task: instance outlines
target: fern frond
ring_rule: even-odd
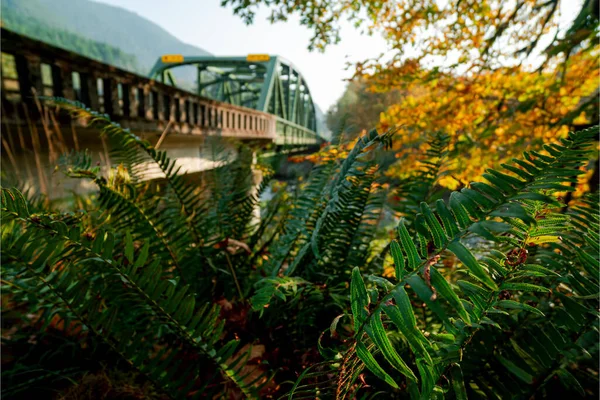
[[[189,357],[194,354],[202,354],[205,360],[210,360],[226,379],[251,398],[254,386],[248,384],[240,374],[244,364],[240,358],[228,361],[233,355],[238,341],[218,347],[224,323],[218,319],[219,308],[215,306],[198,308],[194,295],[188,293],[189,286],[183,286],[175,279],[161,279],[160,260],[149,257],[150,243],[146,242],[136,256],[131,236],[125,239],[122,258],[115,258],[116,239],[109,233],[98,233],[93,240],[82,238],[78,226],[72,228],[47,216],[31,216],[19,192],[2,189],[2,216],[17,220],[25,225],[25,233],[19,240],[20,247],[2,250],[8,254],[14,253],[14,265],[30,277],[38,279],[46,288],[46,292],[57,298],[94,334],[105,339],[117,353],[164,388],[183,398],[200,381],[205,382],[201,359]],[[43,232],[47,239],[41,246],[35,239],[38,232]],[[105,279],[97,281],[98,270],[103,270]],[[174,343],[168,338],[172,335],[178,340]],[[155,343],[163,348],[157,351],[154,347]]]
[[[135,224],[130,229],[141,237],[149,236],[153,242],[162,244],[165,261],[169,259],[178,269],[180,275],[190,282],[197,282],[196,289],[206,291],[195,277],[200,266],[205,273],[211,268],[216,272],[220,271],[215,265],[230,263],[223,251],[228,240],[243,242],[252,231],[252,219],[262,192],[268,185],[272,172],[267,170],[257,188],[253,192],[252,154],[245,148],[241,149],[235,160],[231,160],[231,155],[213,146],[213,158],[217,167],[206,173],[206,180],[200,189],[181,172],[175,160],[171,160],[164,151],[157,151],[151,144],[113,122],[107,116],[84,108],[82,104],[62,99],[51,99],[57,104],[78,116],[89,120],[111,138],[114,157],[125,165],[126,169],[117,169],[114,178],[107,182],[99,176],[97,168],[92,167],[88,157],[76,154],[63,158],[70,176],[94,180],[100,189],[100,205],[106,209],[108,220],[119,230],[125,230],[132,219],[143,224]],[[155,185],[144,184],[141,173],[149,168],[149,162],[159,168],[164,180]]]
[[[448,155],[448,149],[450,140],[450,136],[440,132],[430,135],[427,141],[428,147],[421,157],[415,170],[410,172],[407,176],[400,180],[393,192],[399,199],[399,203],[393,208],[412,222],[412,218],[419,212],[420,203],[424,202],[428,204],[438,199],[441,191],[436,186],[439,179],[450,174],[453,171],[449,168]]]
[[[301,195],[295,200],[286,223],[285,231],[276,243],[269,248],[270,257],[264,269],[272,276],[276,276],[281,269],[284,262],[289,256],[294,247],[298,247],[304,242],[301,237],[309,237],[310,233],[314,227],[314,215],[322,209],[321,205],[323,192],[333,172],[334,163],[330,162],[326,162],[315,166],[309,175],[307,184],[303,188]]]
[[[98,128],[112,140],[111,155],[116,161],[125,165],[134,183],[139,182],[149,167],[149,162],[157,166],[179,204],[179,208],[183,211],[195,243],[199,243],[200,237],[196,227],[199,223],[199,214],[195,212],[199,205],[200,199],[194,195],[194,187],[187,182],[181,173],[181,167],[177,167],[176,160],[171,160],[165,151],[156,150],[148,141],[142,139],[127,129],[122,128],[118,123],[111,121],[108,116],[89,109],[81,103],[61,98],[52,98],[48,100],[79,118],[87,120]]]
[[[384,192],[379,183],[375,182],[378,170],[374,160],[374,151],[389,144],[393,132],[382,134],[373,131],[360,139],[348,155],[341,163],[339,171],[334,175],[334,162],[328,160],[314,167],[300,197],[294,203],[285,224],[286,230],[270,248],[269,258],[265,267],[272,278],[265,278],[256,285],[260,288],[254,299],[255,309],[263,312],[273,294],[277,292],[280,282],[279,274],[286,277],[301,276],[311,282],[322,282],[336,286],[347,272],[346,264],[362,265],[369,256],[370,242],[369,238],[376,227],[383,208]],[[302,271],[295,271],[299,265],[303,266]],[[315,247],[322,249],[315,252]]]
[[[399,283],[386,290],[373,305],[359,270],[353,272],[351,295],[358,355],[370,371],[392,385],[397,385],[364,344],[371,341],[393,368],[406,377],[411,393],[428,399],[434,391],[438,380],[451,365],[460,363],[461,353],[473,337],[472,328],[476,332],[489,326],[499,326],[492,315],[504,313],[495,308],[516,309],[535,315],[543,314],[535,308],[518,301],[501,299],[513,293],[549,293],[550,289],[535,280],[543,270],[532,268],[533,273],[523,273],[527,270],[519,268],[527,258],[527,245],[542,237],[553,236],[557,224],[564,218],[548,211],[561,205],[551,195],[555,192],[569,189],[562,183],[570,181],[579,174],[579,167],[586,162],[585,155],[596,139],[596,131],[592,129],[572,134],[560,144],[546,146],[552,157],[533,152],[524,154],[525,160],[515,160],[515,165],[508,166],[509,174],[492,170],[483,175],[490,182],[473,185],[451,195],[448,208],[444,202],[438,201],[435,212],[425,203],[421,203],[421,213],[414,221],[419,236],[429,247],[420,253],[402,222],[399,227],[399,242],[392,247]],[[448,335],[452,344],[441,345],[424,336],[416,327],[415,314],[406,291],[408,287],[441,320],[436,335]],[[499,259],[489,258],[487,270],[460,240],[472,233],[517,247]],[[434,266],[446,251],[453,253],[462,264],[468,280],[459,280],[457,285],[470,302],[464,303]],[[385,323],[389,319],[406,339],[414,355],[421,382],[420,390],[411,384],[417,379],[413,370],[403,361],[387,338]],[[497,358],[504,367],[517,373],[511,361],[498,355]],[[443,362],[432,362],[443,354]],[[450,319],[449,310],[457,319]],[[597,267],[597,260],[589,262]],[[512,232],[513,240],[506,239]],[[465,385],[459,382],[457,388]],[[491,198],[490,193],[498,194]]]
[[[285,273],[289,275],[293,274],[298,266],[308,262],[304,258],[314,259],[317,263],[322,259],[331,262],[332,258],[325,253],[335,251],[335,245],[339,244],[338,251],[345,244],[350,245],[354,233],[359,225],[370,190],[370,185],[374,181],[377,168],[369,157],[373,156],[372,150],[389,146],[394,132],[390,131],[380,135],[375,129],[359,139],[342,163],[339,171],[330,188],[326,206],[317,219],[315,227],[310,236],[310,240],[301,248],[288,269]],[[348,228],[335,231],[340,222],[349,224]],[[342,232],[346,235],[346,239],[337,239],[336,234]],[[327,243],[326,252],[321,251],[322,243]]]

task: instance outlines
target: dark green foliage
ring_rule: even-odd
[[[262,192],[268,187],[271,171],[251,164],[253,155],[243,147],[232,157],[215,147],[215,160],[220,166],[202,175],[201,183],[182,173],[168,155],[107,118],[78,104],[61,99],[46,99],[99,127],[111,145],[111,158],[118,165],[106,178],[85,153],[64,154],[60,166],[69,177],[92,181],[98,188],[97,199],[86,212],[66,213],[42,208],[31,214],[29,201],[16,190],[3,189],[3,208],[5,215],[2,258],[5,276],[28,285],[10,287],[13,302],[34,312],[44,308],[44,322],[57,318],[66,326],[75,320],[84,337],[105,342],[113,352],[176,398],[192,392],[205,397],[211,392],[237,392],[253,398],[267,381],[270,367],[246,365],[250,350],[239,349],[237,336],[225,329],[215,304],[225,298],[244,314],[247,296],[254,294],[252,305],[263,314],[266,306],[272,305],[262,319],[243,324],[260,324],[267,334],[281,324],[278,313],[285,309],[290,315],[288,335],[295,335],[303,348],[313,346],[323,323],[341,311],[346,300],[344,283],[331,284],[335,276],[344,276],[346,268],[333,262],[338,255],[357,265],[363,263],[369,253],[369,237],[376,229],[385,193],[376,183],[377,171],[371,151],[388,144],[390,136],[373,132],[362,140],[340,165],[334,160],[315,167],[308,184],[293,199],[284,190],[266,205],[259,222],[253,216]],[[307,269],[301,262],[298,277],[280,265],[294,261],[299,255],[311,261]],[[312,252],[314,242],[327,258],[320,263]],[[162,178],[154,183],[147,181],[148,170]],[[43,287],[43,295],[32,302],[31,292]],[[262,180],[255,186],[255,170],[261,169]],[[321,266],[329,268],[329,276],[316,268]],[[337,218],[345,222],[339,227],[332,223]],[[260,280],[263,274],[273,275],[271,279]],[[327,304],[317,311],[314,305]],[[214,376],[202,375],[209,369]],[[342,238],[330,242],[341,232]],[[289,276],[277,276],[279,270]],[[282,343],[290,340],[281,336]]]
[[[355,327],[343,346],[338,346],[338,361],[327,368],[300,378],[295,388],[290,393],[290,398],[308,398],[307,391],[331,394],[323,398],[338,398],[357,383],[355,356],[378,379],[400,398],[553,398],[558,393],[565,397],[595,397],[597,377],[598,347],[598,195],[589,196],[565,213],[555,192],[571,189],[563,184],[578,176],[595,144],[597,128],[568,135],[569,139],[544,147],[549,156],[531,151],[513,165],[504,166],[508,172],[489,170],[485,177],[489,183],[479,183],[451,194],[448,204],[439,199],[434,210],[424,202],[414,220],[417,240],[413,240],[402,220],[398,228],[398,239],[389,247],[395,264],[396,282],[363,273],[354,267],[351,282],[351,311]],[[421,240],[426,244],[424,251],[419,250]],[[374,390],[382,385],[371,381]]]
[[[312,308],[315,316],[316,312],[339,307],[344,282],[348,280],[352,266],[364,265],[370,253],[370,245],[382,212],[385,193],[377,182],[378,171],[375,159],[377,152],[390,143],[391,133],[380,135],[374,131],[361,138],[345,159],[337,166],[335,160],[327,160],[314,168],[303,191],[299,196],[286,219],[283,233],[271,246],[269,259],[265,265],[266,270],[274,279],[264,279],[256,284],[260,289],[252,299],[253,308],[258,311],[268,306],[278,307],[277,303],[270,304],[273,296],[279,294],[279,288],[296,284],[298,278],[302,278],[321,295],[308,297],[309,302],[304,307]],[[320,303],[326,305],[320,309],[315,307]],[[290,303],[280,305],[288,307]]]
[[[102,338],[112,350],[174,397],[184,397],[192,391],[203,397],[212,392],[227,392],[229,386],[251,398],[266,381],[266,369],[246,367],[247,352],[236,353],[238,340],[223,342],[224,321],[219,318],[220,309],[213,301],[233,289],[242,300],[244,291],[252,288],[242,277],[252,273],[251,268],[235,272],[242,260],[229,252],[228,241],[252,241],[257,249],[261,240],[250,235],[256,232],[266,232],[266,228],[251,221],[252,213],[269,179],[268,170],[257,191],[253,193],[251,159],[243,150],[235,160],[210,172],[202,189],[185,175],[179,175],[174,161],[133,134],[104,117],[79,105],[56,98],[55,103],[91,120],[111,140],[113,160],[121,163],[106,180],[85,153],[65,155],[61,164],[69,176],[93,181],[98,187],[97,209],[91,215],[54,212],[45,209],[33,214],[29,211],[30,204],[18,191],[3,189],[3,262],[4,276],[24,285],[11,285],[15,302],[27,302],[34,313],[41,305],[45,311],[42,319],[49,321],[57,315],[67,325],[76,320],[88,336]],[[144,171],[154,165],[164,175],[162,182],[155,186],[145,181]],[[40,293],[31,303],[31,291]]]
[[[343,157],[331,156],[347,151],[341,143],[327,148],[306,180],[291,190],[278,186],[272,199],[262,205],[260,221],[253,217],[273,172],[252,162],[252,154],[242,147],[233,158],[215,149],[215,157],[222,165],[195,178],[181,173],[168,155],[102,115],[58,98],[55,103],[94,123],[111,142],[111,156],[118,166],[105,177],[84,152],[64,155],[60,166],[71,177],[93,181],[99,190],[86,209],[54,210],[23,196],[18,190],[2,188],[2,231],[3,315],[15,329],[3,343],[14,350],[29,335],[63,343],[58,350],[32,346],[28,354],[43,354],[38,361],[30,355],[3,368],[3,379],[13,385],[2,394],[13,399],[38,384],[62,389],[101,373],[105,368],[83,360],[98,360],[139,379],[146,391],[176,398],[243,398],[338,399],[403,398],[426,399],[583,398],[597,395],[598,334],[599,206],[597,194],[590,194],[564,205],[558,193],[570,190],[596,146],[596,130],[581,131],[544,148],[544,153],[532,151],[499,170],[486,170],[484,180],[452,193],[432,196],[436,180],[445,169],[442,165],[447,138],[437,135],[412,188],[416,197],[405,203],[394,237],[386,247],[374,250],[388,192],[378,162],[391,141],[392,133],[368,132]],[[53,369],[50,362],[68,346],[72,353]],[[148,170],[160,175],[159,180],[147,181]],[[387,252],[395,268],[384,270]]]
[[[158,258],[149,258],[149,241],[135,254],[133,238],[128,232],[122,243],[115,243],[115,236],[111,232],[97,231],[93,240],[82,237],[80,227],[75,220],[58,219],[49,215],[33,216],[29,213],[25,199],[16,191],[2,190],[3,221],[23,222],[23,231],[16,242],[3,248],[4,262],[15,268],[18,264],[21,269],[17,274],[19,280],[28,282],[19,291],[38,293],[38,301],[55,305],[56,309],[46,309],[52,314],[57,313],[66,323],[74,319],[84,324],[89,333],[103,338],[119,354],[166,389],[175,390],[174,397],[183,397],[203,376],[199,375],[203,361],[199,354],[211,360],[230,379],[245,392],[246,385],[238,374],[243,366],[239,359],[227,362],[236,349],[236,342],[230,342],[220,347],[216,346],[220,338],[224,323],[218,320],[218,307],[197,306],[194,294],[188,294],[189,286],[179,283],[179,278],[161,279],[169,274]],[[157,352],[153,351],[156,344],[168,344],[174,334],[177,338],[177,344]],[[176,392],[186,385],[180,396]]]
[[[398,199],[397,204],[393,204],[395,209],[405,215],[407,219],[412,220],[420,210],[420,204],[423,202],[430,204],[439,198],[444,193],[437,185],[437,180],[451,173],[451,171],[447,157],[448,155],[448,147],[450,140],[449,136],[439,132],[428,138],[429,146],[425,153],[420,160],[419,168],[408,176],[394,183],[395,189],[393,193]]]
[[[589,240],[589,249],[582,243],[598,225],[597,200],[576,208],[572,213],[588,213],[587,225],[581,225],[581,219],[558,213],[562,205],[552,196],[555,191],[568,189],[562,184],[582,173],[578,168],[588,162],[585,155],[595,143],[596,129],[573,134],[567,139],[546,148],[551,157],[534,152],[524,154],[524,160],[514,161],[524,169],[508,166],[517,176],[490,170],[484,176],[491,183],[453,193],[450,198],[451,213],[441,218],[422,202],[423,229],[417,228],[431,245],[425,260],[420,260],[416,254],[416,247],[400,223],[401,254],[395,245],[397,271],[404,271],[404,259],[408,260],[408,274],[398,276],[398,283],[379,293],[377,303],[368,309],[364,306],[352,309],[355,322],[355,339],[364,351],[356,353],[371,371],[394,387],[399,386],[389,373],[394,370],[405,376],[411,397],[434,398],[449,390],[440,378],[452,370],[452,389],[456,398],[484,395],[501,398],[526,398],[537,393],[548,397],[549,383],[554,375],[567,385],[566,389],[584,395],[581,387],[570,371],[570,363],[590,355],[578,342],[583,335],[598,338],[594,322],[597,318],[598,258],[597,241]],[[422,321],[426,335],[415,329],[415,316],[404,288],[409,288],[435,315],[434,322]],[[407,340],[412,368],[408,369],[385,339],[385,331],[393,333],[392,325]],[[465,268],[458,270],[457,294],[437,269],[445,267],[441,263],[451,252]],[[484,257],[478,260],[464,243],[473,233],[497,243],[497,250],[483,250]],[[536,348],[532,339],[537,332],[553,332],[555,336],[549,341],[562,344],[553,351]],[[352,292],[353,304],[368,300],[363,280],[356,268],[352,285],[361,288]],[[579,229],[577,242],[559,237],[573,229]],[[393,324],[385,328],[381,323],[382,310]],[[485,192],[501,191],[504,198],[488,198]],[[376,362],[375,352],[382,354],[387,363]],[[542,245],[550,242],[551,255]],[[385,365],[390,365],[393,369],[384,375]],[[370,342],[374,345],[372,351],[366,351]],[[413,373],[418,371],[419,387]],[[435,338],[448,335],[442,342]],[[508,330],[510,341],[504,337]],[[506,385],[509,380],[517,384]]]

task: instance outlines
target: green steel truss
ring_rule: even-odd
[[[315,106],[304,78],[292,64],[278,56],[259,55],[244,57],[187,56],[174,55],[160,57],[150,72],[150,78],[178,87],[193,91],[199,95],[219,101],[250,108],[272,114],[278,117],[277,131],[278,136],[299,135],[303,137],[310,136],[317,136],[317,126]],[[177,70],[185,66],[185,73]],[[176,82],[175,76],[179,77],[180,83]],[[292,143],[289,139],[282,143]]]

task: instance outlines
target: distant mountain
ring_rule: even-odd
[[[147,74],[158,58],[163,54],[173,53],[198,56],[211,54],[203,49],[184,43],[156,24],[134,13],[118,7],[86,0],[1,0],[2,24],[7,28],[43,41],[49,42],[89,56],[90,51],[81,51],[86,47],[101,48],[104,44],[106,53],[114,53],[115,56],[100,60],[143,74]],[[98,49],[96,58],[105,56]]]

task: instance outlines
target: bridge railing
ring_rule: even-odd
[[[219,135],[243,139],[259,139],[282,144],[298,145],[318,143],[318,137],[311,131],[270,114],[205,98],[175,87],[166,85],[134,73],[49,45],[2,28],[1,33],[2,55],[2,120],[6,123],[23,123],[26,117],[35,118],[37,110],[33,94],[48,96],[58,96],[80,101],[93,109],[107,114],[123,126],[139,132],[161,132],[170,124],[170,132],[195,135]]]
[[[312,131],[298,124],[293,123],[277,116],[276,131],[277,133],[275,141],[276,145],[288,145],[292,146],[303,145],[308,145],[318,143],[319,139],[317,135]]]

